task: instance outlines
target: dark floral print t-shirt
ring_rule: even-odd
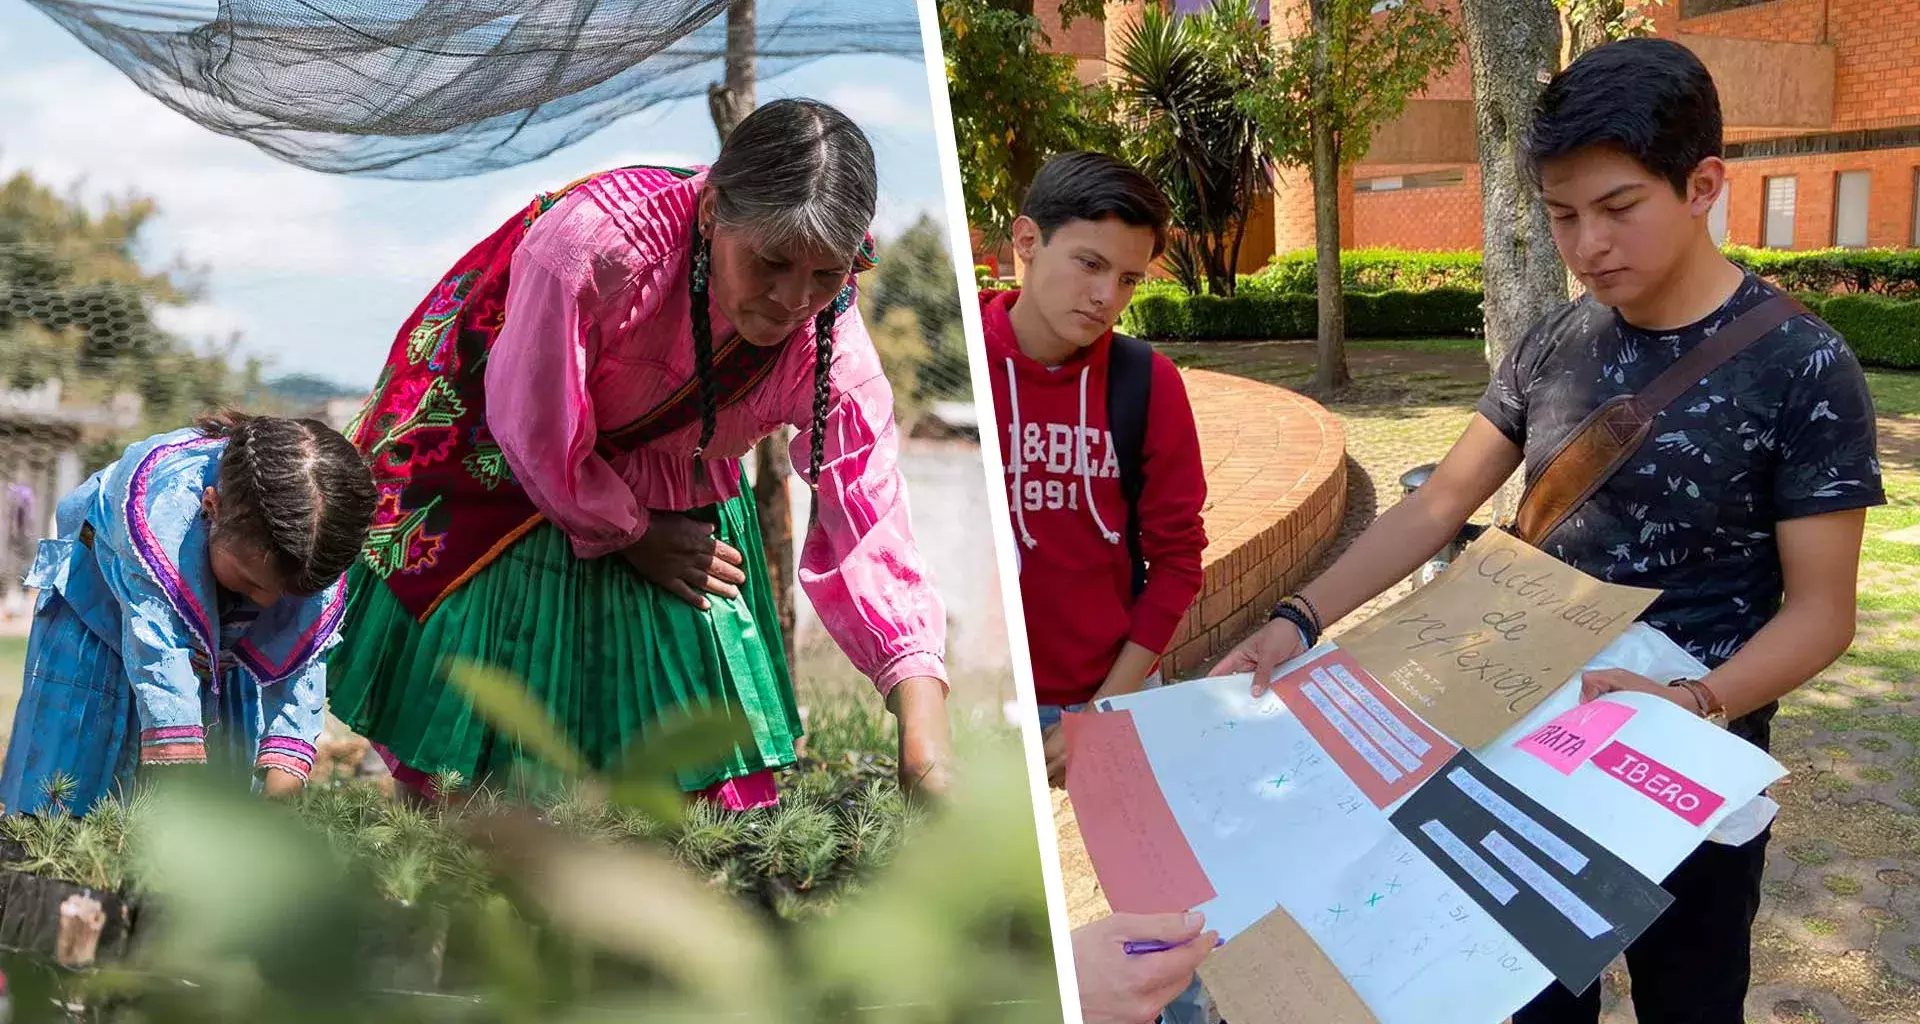
[[[1601,580],[1664,592],[1642,617],[1712,668],[1727,660],[1778,612],[1783,588],[1775,525],[1784,520],[1884,504],[1872,403],[1860,365],[1842,338],[1819,319],[1802,315],[1757,340],[1656,416],[1647,440],[1599,491],[1541,543],[1553,556]],[[1542,320],[1509,354],[1493,378],[1477,410],[1524,450],[1529,478],[1592,411],[1613,396],[1636,393],[1686,352],[1773,293],[1766,284],[1750,274],[1723,306],[1692,326],[1648,333],[1587,296]],[[1774,705],[1732,723],[1732,730],[1765,747]]]

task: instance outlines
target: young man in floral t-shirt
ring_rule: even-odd
[[[1711,77],[1693,53],[1670,41],[1641,38],[1589,51],[1549,83],[1536,110],[1529,151],[1561,257],[1588,291],[1585,297],[1540,321],[1499,367],[1468,428],[1425,486],[1377,520],[1336,564],[1215,669],[1219,673],[1254,671],[1261,690],[1275,665],[1304,650],[1302,634],[1330,624],[1385,590],[1436,553],[1522,463],[1537,472],[1595,407],[1616,396],[1636,393],[1693,348],[1774,292],[1726,260],[1709,236],[1707,214],[1726,183],[1719,101]],[[1657,694],[1693,712],[1724,713],[1732,731],[1765,749],[1776,702],[1836,660],[1854,636],[1857,569],[1867,507],[1883,503],[1873,408],[1859,363],[1840,335],[1811,315],[1795,317],[1748,346],[1659,413],[1646,443],[1539,546],[1598,579],[1663,591],[1643,617],[1710,667],[1702,692],[1616,670],[1586,676],[1583,697],[1624,689]],[[1768,832],[1739,847],[1705,843],[1662,883],[1676,901],[1626,952],[1640,1024],[1739,1024],[1749,976],[1749,950]],[[1516,1024],[1597,1021],[1599,983],[1577,997],[1556,982],[1515,1015]]]

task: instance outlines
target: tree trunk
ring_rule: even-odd
[[[787,448],[787,429],[783,429],[759,441],[755,448],[754,498],[783,649],[790,673],[795,663],[796,609],[791,584],[795,564],[792,519],[788,491],[791,466]],[[756,107],[756,0],[729,0],[727,15],[727,45],[723,83],[709,86],[709,108],[721,141]]]
[[[1525,169],[1523,141],[1536,99],[1559,64],[1561,23],[1553,0],[1462,0],[1462,18],[1470,63],[1482,180],[1485,353],[1490,368],[1496,368],[1532,324],[1567,300],[1565,272],[1554,245],[1548,215]],[[1495,499],[1495,518],[1504,520],[1517,506],[1517,479],[1510,480]]]
[[[788,444],[792,428],[782,428],[757,444],[755,450],[755,470],[753,491],[784,653],[790,673],[795,671],[796,608],[792,585],[795,580],[795,542],[788,489],[792,471]]]
[[[1317,327],[1318,361],[1315,386],[1323,396],[1351,383],[1345,354],[1344,309],[1340,262],[1339,163],[1338,141],[1334,134],[1331,54],[1332,0],[1310,0],[1311,29],[1315,37],[1313,99],[1314,113],[1310,123],[1317,262]]]
[[[755,108],[756,76],[756,17],[755,0],[729,0],[727,14],[727,41],[723,83],[710,84],[708,92],[710,112],[723,145],[734,127]]]

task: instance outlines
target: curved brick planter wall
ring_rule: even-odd
[[[1286,389],[1224,374],[1195,370],[1182,373],[1195,411],[1209,493],[1204,512],[1209,543],[1203,557],[1205,579],[1201,594],[1176,633],[1164,666],[1171,677],[1189,678],[1203,671],[1290,589],[1304,582],[1305,574],[1337,533],[1344,511],[1346,484],[1344,430],[1339,420],[1318,403]]]

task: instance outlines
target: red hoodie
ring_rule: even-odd
[[[1096,693],[1128,640],[1161,654],[1202,586],[1201,556],[1206,542],[1201,514],[1206,486],[1192,410],[1176,366],[1156,352],[1142,455],[1144,485],[1138,508],[1143,553],[1149,564],[1146,588],[1136,602],[1131,593],[1131,566],[1124,536],[1128,515],[1106,415],[1109,333],[1056,368],[1047,368],[1020,351],[1008,313],[1019,297],[1017,291],[981,294],[996,423],[1000,431],[1023,601],[1038,701],[1043,704],[1077,704]],[[1075,437],[1083,439],[1085,458],[1075,460]]]

